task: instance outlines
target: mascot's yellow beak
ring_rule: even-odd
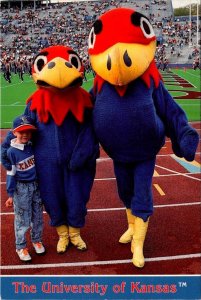
[[[91,55],[90,59],[93,70],[101,77],[113,85],[120,86],[126,85],[140,76],[147,70],[151,62],[154,58],[156,47],[156,41],[154,40],[147,45],[137,44],[118,43],[101,53],[97,55]]]
[[[79,84],[80,86],[82,83],[82,74],[70,63],[64,59],[59,57],[58,57],[54,59],[53,59],[45,65],[43,69],[38,73],[33,73],[32,75],[34,82],[38,85],[42,87],[52,87],[61,89]]]

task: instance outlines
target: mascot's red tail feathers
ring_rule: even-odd
[[[69,111],[72,113],[79,122],[83,122],[85,108],[92,108],[92,103],[90,94],[81,87],[74,89],[69,89],[68,92],[64,91],[56,92],[48,90],[43,88],[39,88],[36,92],[29,97],[26,103],[32,101],[31,104],[30,109],[37,112],[40,122],[47,124],[50,114],[56,124],[56,125],[60,126],[64,120]]]

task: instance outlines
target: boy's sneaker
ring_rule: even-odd
[[[36,253],[39,254],[44,254],[45,253],[45,249],[42,243],[43,242],[35,242],[37,243],[33,243],[33,247],[34,247]]]
[[[16,249],[16,251],[20,259],[21,260],[26,262],[31,261],[31,256],[30,256],[27,248],[23,248],[25,249],[18,249],[20,250]]]

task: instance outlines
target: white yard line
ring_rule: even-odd
[[[191,175],[194,173],[182,173],[175,171],[171,169],[166,168],[158,165],[154,165],[159,168],[173,173],[173,174],[189,178],[194,180],[201,181],[201,179],[188,175],[191,174]],[[163,175],[159,175],[158,177],[162,176]],[[199,174],[201,173],[197,173],[195,174]],[[171,175],[172,177],[172,174]]]
[[[22,82],[24,83],[20,82],[14,84],[10,84],[3,87],[0,87],[2,89],[8,88],[18,85],[25,84],[30,82],[34,82],[31,80],[27,81]]]
[[[30,265],[32,264],[24,265],[7,265],[0,267],[1,270],[14,270],[18,269],[20,270],[25,269],[29,270],[30,269],[36,269],[43,268],[41,269],[48,268],[56,268],[75,267],[92,266],[111,265],[116,264],[114,265],[125,264],[129,264],[131,263],[131,259],[127,259],[123,260],[118,260],[98,261],[88,261],[80,262],[64,263],[44,264],[40,264]],[[147,262],[157,262],[164,261],[179,260],[188,259],[199,258],[201,257],[201,253],[196,253],[192,254],[181,255],[171,256],[165,256],[161,257],[145,258],[146,263]]]
[[[190,206],[197,205],[201,205],[201,202],[190,202],[185,203],[176,203],[172,204],[158,205],[154,205],[154,208],[160,208],[175,207]],[[105,208],[89,209],[86,211],[90,212],[103,212],[120,211],[125,210],[125,207],[118,207],[116,208]],[[3,213],[0,213],[0,216],[3,216],[14,215],[14,212],[7,212]],[[43,213],[46,214],[46,212]]]
[[[193,175],[197,175],[201,173],[200,172],[192,173],[181,173],[158,166],[160,168],[162,168],[168,171],[168,170],[175,173],[171,174],[166,174],[154,176],[154,178],[164,177],[181,176],[187,177],[198,181],[201,181],[201,179],[191,176],[189,174]],[[110,177],[106,178],[95,178],[94,181],[114,181],[117,179],[114,177]],[[4,185],[7,183],[5,182],[0,182],[0,185]]]

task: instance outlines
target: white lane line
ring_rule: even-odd
[[[92,266],[107,265],[111,265],[116,264],[114,265],[122,264],[126,264],[131,263],[131,259],[126,259],[124,260],[118,260],[98,261],[79,262],[65,263],[46,264],[26,265],[7,265],[0,267],[1,270],[29,269],[50,268],[54,268],[73,267]],[[147,262],[158,262],[162,261],[179,260],[188,259],[199,258],[201,257],[201,253],[197,253],[193,254],[180,255],[172,256],[157,257],[149,258],[145,258],[146,263]]]
[[[154,165],[159,168],[167,171],[172,172],[175,174],[185,177],[189,178],[194,180],[201,181],[201,179],[188,175],[191,174],[191,175],[194,173],[187,173],[189,174],[183,173],[181,173],[168,168],[163,167],[158,165]],[[158,177],[161,176],[160,174]],[[199,173],[198,173],[196,174],[201,174]]]
[[[190,202],[185,203],[178,203],[172,204],[158,205],[154,205],[154,208],[160,208],[173,207],[190,206],[197,205],[201,205],[201,202]],[[118,211],[125,210],[125,207],[118,207],[116,208],[105,208],[89,209],[86,211],[90,212],[103,212]],[[0,216],[14,215],[14,212],[3,212],[5,213],[0,213]],[[46,214],[45,210],[44,213],[45,214]]]
[[[25,104],[18,104],[12,103],[14,104],[4,105],[0,105],[0,107],[8,107],[12,106],[19,107],[25,107]],[[6,122],[4,123],[8,123],[10,122]],[[18,103],[20,103],[19,101]]]
[[[99,158],[96,160],[98,163],[106,161],[110,161],[111,159],[111,161],[113,160],[109,157],[101,157],[103,158]],[[170,154],[158,154],[157,157],[172,157],[173,153],[168,153]],[[197,155],[200,155],[201,153],[201,152],[196,152]],[[161,148],[167,148],[165,146]],[[171,141],[166,141],[169,142]]]
[[[157,178],[162,177],[166,177],[179,176],[183,176],[190,177],[192,179],[199,180],[199,181],[201,180],[194,177],[189,176],[189,174],[194,175],[199,175],[200,173],[201,172],[191,173],[182,173],[176,172],[172,174],[166,174],[160,175],[160,173],[157,177]],[[115,177],[111,177],[109,178],[95,178],[94,181],[113,181],[117,179]],[[4,185],[7,183],[5,182],[0,182],[0,185]]]
[[[9,105],[11,106],[15,106],[20,103],[19,101],[11,104]],[[8,106],[8,105],[7,104],[7,106]]]

